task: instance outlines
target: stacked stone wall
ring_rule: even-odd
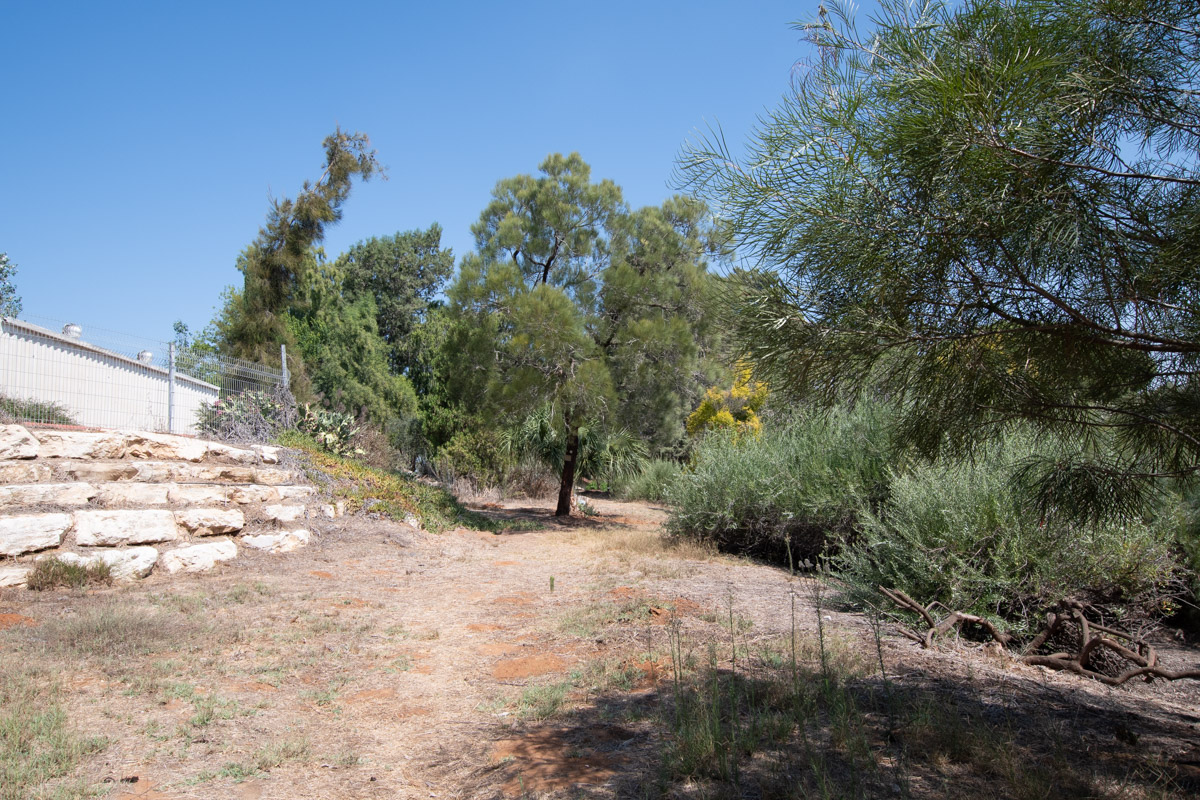
[[[0,425],[0,586],[22,586],[38,559],[52,557],[76,564],[108,563],[114,579],[139,579],[159,570],[167,573],[201,571],[237,557],[241,547],[284,553],[309,543],[311,520],[338,516],[340,508],[322,502],[300,473],[279,466],[280,449],[268,446],[239,447],[180,436],[129,431],[83,432]]]

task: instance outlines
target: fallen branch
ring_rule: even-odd
[[[1086,616],[1087,607],[1076,601],[1065,601],[1061,612],[1049,612],[1045,626],[1030,642],[1019,662],[1023,664],[1066,671],[1113,686],[1119,686],[1136,677],[1142,677],[1148,681],[1158,678],[1173,681],[1183,679],[1200,679],[1200,669],[1169,670],[1158,665],[1157,653],[1150,644],[1130,633],[1092,622]],[[898,606],[921,616],[928,626],[923,636],[901,628],[901,633],[927,649],[932,647],[934,637],[956,630],[964,623],[976,624],[985,629],[993,640],[1006,647],[1015,642],[1015,637],[1000,630],[989,619],[959,611],[952,611],[940,620],[935,619],[931,611],[934,604],[923,606],[901,590],[879,586],[879,591]],[[1058,652],[1048,655],[1040,655],[1033,652],[1045,645],[1071,619],[1080,626],[1079,644],[1076,653]],[[1108,649],[1135,665],[1115,676],[1105,674],[1089,667],[1091,658],[1098,648]],[[1137,651],[1121,644],[1117,639],[1127,640]]]

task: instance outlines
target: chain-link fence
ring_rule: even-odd
[[[287,385],[287,370],[218,355],[196,346],[186,347],[39,317],[19,320],[8,317],[0,319],[0,422],[112,429],[126,429],[195,434],[199,418],[216,402],[248,391],[272,393]]]

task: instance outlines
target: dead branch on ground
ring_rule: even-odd
[[[1182,679],[1200,679],[1200,669],[1170,670],[1159,665],[1156,651],[1149,643],[1136,635],[1089,620],[1085,613],[1089,607],[1077,601],[1064,601],[1059,610],[1048,614],[1045,626],[1029,643],[1020,659],[1021,663],[1065,671],[1097,680],[1111,686],[1119,686],[1136,677],[1143,677],[1147,682],[1159,677],[1171,681]],[[928,649],[932,646],[934,638],[960,629],[964,623],[980,625],[995,642],[1005,647],[1016,643],[1016,637],[1000,630],[987,618],[953,610],[940,620],[935,618],[932,610],[935,605],[923,606],[901,590],[878,586],[879,591],[899,607],[919,615],[928,626],[923,636],[907,631],[902,632]],[[1060,652],[1047,655],[1035,653],[1071,620],[1079,626],[1078,646],[1075,653]],[[1134,665],[1114,676],[1092,669],[1092,658],[1101,648],[1109,650]],[[1123,645],[1118,640],[1126,641],[1129,646]]]

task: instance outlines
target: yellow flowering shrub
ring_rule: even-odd
[[[687,434],[694,436],[709,430],[734,430],[738,436],[745,434],[757,435],[761,428],[761,421],[757,413],[767,399],[768,389],[766,383],[752,380],[752,370],[748,367],[741,367],[737,370],[733,385],[728,391],[715,387],[709,388],[700,404],[689,416],[686,422]]]

